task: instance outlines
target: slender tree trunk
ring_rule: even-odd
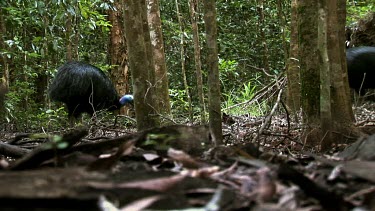
[[[281,34],[282,38],[282,42],[284,54],[284,61],[287,61],[288,60],[289,55],[289,51],[286,38],[286,28],[287,26],[285,18],[283,14],[283,1],[281,0],[277,0],[277,5],[278,15],[280,26]],[[286,66],[287,65],[289,64],[286,62]]]
[[[264,23],[264,14],[263,10],[264,4],[264,0],[258,0],[258,4],[257,8],[259,17],[258,22],[259,29],[261,42],[262,42],[263,50],[263,65],[264,69],[268,72],[270,68],[269,69],[268,51],[268,47],[266,41],[266,37],[264,31],[265,24]]]
[[[349,117],[351,122],[355,121],[354,112],[353,114],[352,108],[352,104],[351,100],[350,89],[348,81],[347,69],[346,58],[346,52],[345,54],[346,47],[345,43],[346,39],[345,36],[341,36],[346,33],[345,32],[346,20],[346,0],[338,0],[337,7],[338,29],[338,38],[340,57],[341,65],[341,69],[343,72],[339,75],[342,75],[343,79],[343,88],[344,86],[343,92],[346,96],[343,100],[346,107],[347,108],[343,108],[348,112],[344,112],[348,115],[348,119]]]
[[[75,30],[74,33],[74,41],[73,50],[74,50],[72,55],[74,60],[79,60],[79,49],[80,31],[80,18],[77,16],[80,16],[80,12],[79,3],[78,1],[75,1],[75,7],[74,7],[76,12],[74,18],[75,22],[74,26],[73,26]]]
[[[0,54],[0,60],[2,63],[2,71],[0,75],[0,121],[4,120],[5,118],[4,117],[6,113],[5,106],[5,96],[9,90],[9,68],[7,56],[6,54]],[[3,14],[4,14],[3,8],[0,8],[0,48],[3,49],[7,49],[7,47],[4,43],[4,37],[6,37],[6,26],[4,20]]]
[[[330,60],[328,53],[327,26],[327,22],[328,18],[326,0],[318,0],[318,43],[320,62],[320,98],[320,121],[322,136],[321,146],[324,148],[327,146],[332,139],[333,124],[331,104],[330,102],[331,98],[330,86],[331,84],[331,77]],[[334,1],[336,0],[329,0]]]
[[[206,121],[206,108],[204,100],[203,83],[202,75],[201,62],[200,43],[199,38],[198,23],[197,25],[198,15],[197,11],[198,9],[198,4],[197,0],[189,0],[190,12],[191,19],[192,25],[192,29],[194,45],[194,56],[196,73],[197,81],[197,88],[200,105],[201,121],[201,122],[205,123]]]
[[[302,139],[309,145],[314,146],[318,146],[320,142],[321,134],[319,129],[320,125],[320,89],[319,60],[317,48],[317,37],[318,9],[317,0],[298,0],[298,15],[299,21],[298,25],[299,31],[299,50],[301,82],[301,103],[303,114],[303,121],[306,126],[303,132]]]
[[[157,96],[155,90],[156,88],[155,83],[156,85],[155,78],[155,65],[153,53],[153,48],[151,42],[150,33],[147,14],[147,7],[146,0],[141,0],[140,3],[142,19],[143,31],[144,41],[146,49],[146,57],[147,55],[146,63],[144,63],[147,69],[148,73],[148,82],[149,86],[147,91],[149,96],[146,100],[148,104],[152,107],[155,117],[159,112],[159,110],[157,100]]]
[[[297,0],[292,0],[291,7],[291,20],[290,47],[290,51],[289,58],[287,61],[287,76],[288,80],[287,97],[287,104],[290,110],[294,113],[295,121],[298,122],[298,116],[297,112],[298,112],[301,106],[300,102],[301,98],[300,87],[300,78],[299,57],[298,34],[298,21],[297,4]]]
[[[157,96],[156,99],[156,103],[160,113],[169,115],[171,111],[170,107],[169,90],[167,70],[165,59],[164,46],[162,31],[162,25],[160,16],[159,1],[157,0],[148,0],[148,21],[150,29],[150,33],[153,55],[154,60],[155,78],[155,91]]]
[[[150,81],[149,64],[147,49],[145,41],[143,15],[146,15],[142,9],[142,3],[138,0],[129,0],[124,2],[125,9],[124,13],[125,31],[129,55],[129,64],[132,75],[133,82],[134,102],[137,124],[137,128],[139,131],[154,127],[159,125],[158,119],[155,113],[153,102],[153,89],[151,88],[153,85]]]
[[[45,57],[39,58],[40,61],[37,61],[41,64],[44,64],[44,66],[38,70],[38,76],[37,76],[35,84],[36,84],[36,89],[34,101],[41,105],[45,105],[47,101],[47,99],[45,93],[46,88],[47,90],[48,82],[48,77],[45,70],[49,70],[49,56],[51,56],[49,53],[49,49],[48,45],[43,45]],[[46,41],[46,43],[50,43],[48,34],[49,19],[48,14],[44,14],[43,18],[44,30],[44,31],[37,32],[38,34],[40,33],[39,37],[45,37]],[[44,2],[48,4],[46,5],[49,5],[48,0]]]
[[[217,34],[216,11],[215,0],[203,0],[204,10],[204,17],[206,33],[207,45],[208,59],[207,57],[208,67],[208,75],[209,97],[209,123],[210,129],[213,139],[217,145],[222,143],[222,129],[221,106],[221,98],[220,85],[218,65],[218,57]]]
[[[110,70],[111,77],[116,89],[120,96],[124,94],[129,93],[129,70],[127,62],[127,57],[126,42],[124,34],[123,13],[123,6],[120,0],[115,0],[113,5],[115,9],[113,10],[109,10],[109,14],[108,18],[112,25],[110,33],[110,39],[108,56],[112,67],[111,72]],[[124,107],[120,109],[120,114],[125,114],[127,109],[128,108]]]
[[[183,77],[184,86],[188,102],[189,108],[189,118],[190,122],[193,122],[193,115],[192,102],[188,84],[187,79],[186,73],[185,56],[185,47],[184,34],[180,11],[179,8],[178,0],[175,0],[176,8],[176,12],[179,24],[180,34],[180,47],[181,69]]]
[[[22,108],[24,109],[25,113],[27,113],[29,108],[29,103],[30,95],[26,95],[24,99],[22,101]],[[27,83],[31,83],[31,81],[29,81],[29,74],[26,74],[26,69],[25,71],[24,69],[20,71],[24,74],[21,75],[22,80]],[[28,57],[26,54],[26,50],[23,55],[23,61],[22,61],[24,66],[26,67],[28,62]],[[26,27],[24,28],[23,29],[23,36],[24,40],[28,35],[28,32]],[[25,124],[26,126],[27,129],[29,125],[29,118],[26,118]],[[26,44],[26,41],[25,42]]]
[[[66,26],[65,41],[66,39],[66,60],[68,61],[73,61],[72,42],[70,38],[72,34],[72,17],[70,13],[67,13]]]

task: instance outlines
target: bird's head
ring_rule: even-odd
[[[123,106],[126,104],[129,104],[127,103],[132,104],[133,102],[133,95],[128,94],[123,96],[122,96],[119,101],[120,105]]]

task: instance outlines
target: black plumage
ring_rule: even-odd
[[[364,94],[365,89],[374,89],[375,87],[375,47],[363,46],[361,47],[349,48],[346,52],[347,65],[349,82],[350,87],[354,89],[359,93]]]
[[[68,62],[59,67],[56,75],[52,83],[49,88],[49,95],[51,100],[65,103],[68,110],[69,117],[79,117],[82,113],[86,113],[93,115],[95,111],[98,111],[103,109],[114,110],[118,109],[123,105],[132,101],[132,95],[125,95],[120,99],[114,86],[110,79],[98,68],[89,64],[73,61],[75,62]]]

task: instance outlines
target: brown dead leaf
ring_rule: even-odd
[[[92,163],[87,167],[87,170],[92,171],[107,170],[112,168],[118,161],[121,157],[125,155],[129,155],[131,153],[135,143],[135,140],[131,140],[133,141],[129,141],[119,146],[119,147],[115,154],[108,156],[109,157],[100,158]]]
[[[258,198],[261,202],[266,202],[271,200],[275,194],[276,192],[276,185],[271,175],[271,170],[268,168],[262,168],[258,170],[257,173],[259,177],[258,190],[257,188]]]
[[[211,166],[209,167],[205,167],[197,169],[185,171],[186,172],[182,172],[182,174],[188,175],[192,177],[206,178],[210,177],[214,174],[218,172],[220,168],[217,166]]]
[[[164,192],[169,190],[176,186],[183,181],[186,177],[185,175],[179,175],[176,175],[168,177],[152,179],[149,180],[137,181],[130,182],[118,184],[117,187],[124,188],[136,188],[150,190],[162,192]]]
[[[184,152],[185,151],[178,150],[171,148],[169,148],[168,151],[168,156],[175,161],[181,163],[185,168],[192,169],[196,169],[200,167],[204,166],[204,164],[196,160],[189,155]]]

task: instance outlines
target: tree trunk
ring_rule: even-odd
[[[260,35],[260,39],[263,47],[263,67],[266,72],[268,72],[270,68],[269,67],[268,52],[268,48],[265,34],[264,29],[265,28],[264,19],[263,6],[264,8],[263,0],[258,0],[258,4],[257,9],[259,17],[258,19],[258,23]]]
[[[190,122],[193,122],[193,115],[192,102],[188,84],[186,74],[185,55],[185,47],[184,34],[180,11],[179,12],[179,7],[178,0],[175,0],[176,8],[176,12],[179,24],[180,34],[180,47],[181,69],[183,77],[184,86],[186,94],[189,107],[188,109],[189,117]]]
[[[284,53],[284,61],[288,61],[289,51],[286,38],[287,34],[286,33],[287,31],[286,26],[287,28],[286,19],[283,13],[283,1],[281,0],[277,0],[277,4],[278,16],[280,25],[280,29],[282,38],[283,49]],[[288,65],[287,63],[286,65]]]
[[[351,122],[355,121],[354,112],[353,114],[352,108],[352,104],[350,92],[350,89],[348,81],[347,69],[346,58],[346,52],[345,54],[346,47],[345,43],[346,39],[345,36],[341,36],[346,33],[345,32],[346,20],[346,1],[344,0],[338,0],[337,7],[338,29],[338,39],[340,56],[341,66],[341,70],[343,71],[340,75],[342,76],[344,85],[343,85],[344,90],[341,92],[345,93],[346,98],[342,101],[346,102],[344,106],[347,108],[343,108],[348,112],[344,112],[351,117],[349,117]]]
[[[287,104],[290,111],[294,113],[295,121],[298,122],[297,113],[301,106],[300,102],[301,98],[300,87],[300,77],[299,58],[298,35],[298,21],[297,4],[297,0],[292,0],[291,7],[291,24],[290,42],[289,59],[287,62],[287,76],[288,80],[287,95]]]
[[[330,102],[331,98],[331,93],[330,89],[331,81],[331,77],[330,60],[328,53],[327,26],[328,15],[334,14],[334,12],[331,14],[327,14],[327,6],[325,0],[318,0],[318,43],[320,62],[320,98],[320,109],[321,131],[323,135],[321,139],[321,147],[326,148],[330,143],[332,139],[333,124],[331,104]],[[336,0],[329,0],[334,1]]]
[[[2,63],[2,71],[4,72],[0,72],[0,121],[5,120],[6,109],[5,108],[5,96],[9,90],[9,67],[8,63],[7,56],[6,54],[0,54],[0,56]],[[1,7],[0,12],[0,48],[3,49],[7,49],[7,47],[5,44],[4,39],[6,31],[6,26],[4,21],[3,12]]]
[[[169,115],[171,111],[170,104],[168,79],[166,63],[165,61],[164,44],[162,32],[162,25],[160,16],[159,1],[157,0],[148,0],[148,20],[150,31],[150,35],[152,47],[154,61],[155,77],[155,83],[156,103],[160,113],[163,114]]]
[[[203,82],[202,78],[201,59],[200,47],[199,36],[198,26],[197,21],[198,17],[197,12],[198,4],[197,0],[189,0],[190,12],[191,19],[192,25],[192,29],[194,45],[194,56],[196,73],[197,81],[197,86],[198,96],[200,104],[201,122],[204,123],[206,122],[206,108],[204,100]]]
[[[72,34],[72,17],[70,13],[67,13],[66,26],[65,41],[66,39],[66,60],[68,61],[72,61],[73,57],[72,42],[70,38]]]
[[[54,54],[50,54],[49,51],[48,45],[44,45],[44,56],[43,57],[38,59],[40,64],[45,64],[36,72],[38,72],[35,83],[36,87],[36,89],[34,101],[40,104],[41,105],[45,105],[47,101],[47,100],[45,93],[46,89],[47,91],[48,83],[48,77],[45,70],[49,70],[49,63]],[[37,36],[44,37],[45,37],[45,41],[46,43],[50,43],[49,37],[48,34],[48,27],[50,24],[49,18],[46,13],[43,16],[44,31],[42,32],[43,31],[36,32]],[[48,3],[47,0],[46,3]]]
[[[203,0],[204,10],[204,18],[206,34],[208,58],[207,59],[208,75],[209,97],[209,125],[211,133],[213,139],[217,145],[222,144],[222,130],[221,107],[221,98],[220,85],[218,65],[218,58],[217,35],[216,10],[215,0]]]
[[[143,18],[142,2],[138,0],[130,0],[124,2],[125,7],[124,16],[126,38],[129,55],[129,64],[132,75],[133,85],[134,99],[135,113],[136,111],[137,128],[139,131],[158,126],[158,119],[155,113],[154,107],[152,99],[154,93],[151,88],[153,85],[150,80],[149,60],[145,40]]]
[[[308,127],[304,130],[303,137],[309,145],[319,147],[324,151],[330,149],[333,144],[346,142],[345,137],[352,133],[353,114],[351,108],[351,103],[348,91],[348,83],[346,75],[345,63],[343,46],[344,44],[343,39],[339,39],[345,26],[345,19],[337,12],[343,9],[341,4],[346,3],[338,0],[329,0],[331,1],[318,0],[316,5],[314,1],[299,1],[299,10],[304,15],[299,17],[300,23],[300,50],[302,93],[302,103],[304,122]],[[318,46],[317,54],[314,46]],[[320,124],[317,123],[320,118]],[[316,31],[316,24],[318,27]]]
[[[317,0],[298,0],[298,15],[299,21],[298,25],[299,31],[299,50],[301,82],[301,104],[303,112],[303,121],[306,126],[303,132],[302,138],[309,146],[319,146],[321,134],[319,129],[320,125],[320,85],[319,64],[317,46],[317,33],[318,11]]]
[[[142,18],[143,32],[145,46],[146,52],[145,50],[146,56],[146,63],[144,63],[144,67],[142,68],[146,67],[148,73],[148,77],[147,81],[149,86],[148,87],[147,93],[149,96],[145,99],[147,104],[148,104],[153,107],[152,108],[154,113],[155,118],[159,111],[159,110],[157,102],[157,98],[155,90],[155,66],[153,52],[153,48],[151,42],[150,33],[147,15],[147,7],[146,0],[144,0],[140,1],[141,14]]]
[[[75,21],[74,26],[75,31],[74,32],[74,43],[73,47],[74,47],[73,55],[73,59],[75,60],[79,60],[79,50],[80,32],[80,18],[78,16],[82,13],[78,12],[80,11],[79,4],[79,3],[77,0],[75,3],[75,7],[74,7],[76,12],[74,18]]]
[[[340,0],[332,0],[324,2],[326,11],[327,15],[328,14],[326,27],[327,35],[327,48],[329,60],[330,75],[331,81],[330,86],[326,88],[332,90],[329,101],[331,104],[332,125],[331,131],[336,131],[332,133],[331,140],[323,140],[322,145],[322,150],[328,150],[334,142],[338,144],[346,142],[345,137],[352,133],[351,127],[353,127],[354,117],[352,112],[350,95],[348,91],[349,87],[346,75],[346,68],[344,68],[342,64],[346,59],[342,60],[344,53],[343,47],[345,42],[341,43],[342,39],[339,39],[340,36],[345,37],[339,32],[343,32],[345,25],[344,19],[341,18],[339,23],[338,12],[338,4]]]
[[[79,59],[78,55],[79,37],[79,18],[77,17],[80,13],[79,12],[79,6],[77,1],[74,6],[74,8],[75,12],[73,16],[70,12],[67,12],[66,29],[66,37],[65,35],[66,42],[66,46],[67,50],[66,55],[66,60],[68,61],[77,60]]]
[[[110,33],[110,37],[109,50],[108,55],[110,63],[112,67],[110,72],[111,78],[119,95],[121,96],[129,92],[130,88],[129,87],[129,70],[127,60],[126,41],[124,35],[123,12],[123,6],[120,0],[114,0],[114,10],[109,10],[109,14],[108,18],[112,25]],[[120,114],[124,114],[127,112],[125,107],[120,109]]]

